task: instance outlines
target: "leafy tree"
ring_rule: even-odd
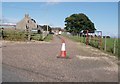
[[[85,14],[81,13],[79,14],[73,14],[70,16],[66,18],[65,19],[65,27],[66,31],[67,31],[74,34],[75,34],[79,33],[83,30],[85,34],[87,32],[84,30],[89,30],[89,32],[93,33],[96,29],[95,30],[94,23],[92,23],[92,22]]]
[[[40,26],[42,27],[44,31],[47,31],[47,25],[42,25],[44,26]],[[51,32],[51,28],[48,24],[48,31]]]

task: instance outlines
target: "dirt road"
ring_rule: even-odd
[[[66,38],[64,38],[66,43],[66,47],[67,55],[72,59],[61,59],[56,57],[60,54],[61,44],[61,40],[56,36],[54,36],[54,40],[49,43],[40,42],[20,43],[3,43],[2,50],[3,66],[2,68],[3,72],[2,76],[3,82],[117,82],[118,80],[118,73],[117,58],[116,58],[113,56],[111,56],[100,51],[89,46],[87,46],[81,43],[74,42]]]

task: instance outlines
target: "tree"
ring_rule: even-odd
[[[44,26],[41,26],[44,31],[47,31],[47,25],[42,25]],[[48,31],[51,32],[51,28],[48,24]]]
[[[70,16],[66,18],[65,19],[65,27],[66,31],[67,31],[74,34],[80,33],[83,29],[84,33],[86,33],[86,30],[89,30],[89,32],[93,33],[96,29],[95,30],[94,23],[92,23],[92,22],[85,14],[81,13],[79,14],[73,14]]]

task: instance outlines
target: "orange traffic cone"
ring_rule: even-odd
[[[66,58],[66,53],[65,46],[65,42],[66,41],[62,40],[62,45],[61,49],[60,56],[57,57],[59,58]]]

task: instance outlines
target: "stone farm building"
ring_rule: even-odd
[[[25,17],[20,21],[16,24],[16,29],[22,30],[25,31],[28,29],[31,30],[37,30],[39,33],[41,31],[42,33],[42,28],[41,27],[37,25],[36,21],[30,17],[29,16],[28,14],[25,14]]]

